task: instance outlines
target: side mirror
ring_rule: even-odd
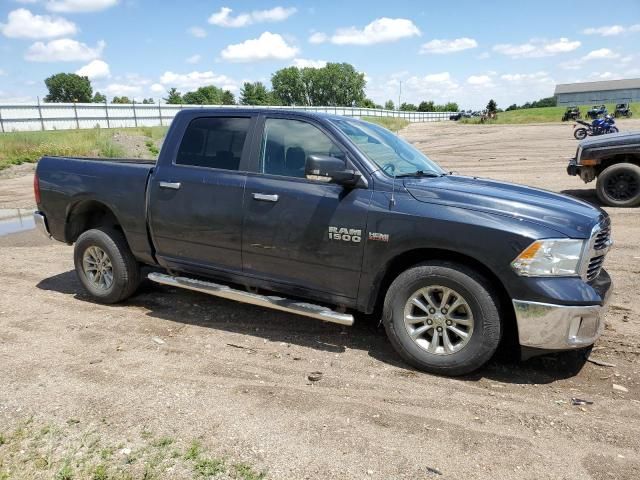
[[[323,155],[309,155],[306,160],[305,175],[308,177],[319,177],[338,184],[346,186],[354,186],[359,183],[361,176],[357,171],[346,168],[346,163],[344,159]]]

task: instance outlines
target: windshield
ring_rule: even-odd
[[[363,154],[380,168],[383,172],[389,176],[409,175],[418,172],[422,174],[436,174],[441,175],[445,173],[440,166],[410,144],[383,127],[363,121],[351,119],[333,119],[332,121],[357,147]]]

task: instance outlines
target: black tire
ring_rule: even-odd
[[[578,140],[582,140],[587,137],[588,134],[586,129],[584,128],[579,128],[574,131],[574,137]]]
[[[419,369],[431,373],[454,376],[467,374],[483,366],[494,354],[500,341],[502,331],[498,297],[491,287],[491,282],[475,271],[461,264],[442,261],[430,261],[411,268],[400,274],[389,287],[384,302],[383,321],[387,335],[395,349],[406,362]],[[423,288],[431,287],[437,289],[438,285],[450,289],[459,294],[471,309],[473,329],[467,342],[462,348],[452,353],[430,353],[410,337],[409,328],[405,324],[405,307],[413,295]],[[443,346],[435,348],[444,349],[443,333],[439,338],[435,343]],[[427,319],[421,328],[428,328]],[[444,326],[440,329],[447,331],[449,327]]]
[[[111,304],[120,302],[131,296],[136,290],[140,282],[140,267],[132,253],[123,234],[117,230],[106,229],[93,229],[86,231],[79,236],[75,244],[74,253],[75,270],[79,280],[90,295],[99,303]],[[86,271],[83,262],[84,254],[92,247],[96,247],[106,254],[111,265],[112,282],[108,285],[100,286],[90,277],[91,273]]]
[[[606,168],[598,175],[596,186],[596,192],[599,199],[605,205],[616,207],[635,207],[640,205],[640,166],[629,163],[617,163]]]
[[[619,129],[617,127],[613,126],[611,128],[610,126],[609,133],[618,133],[619,131]]]

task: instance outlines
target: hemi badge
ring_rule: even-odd
[[[369,240],[374,241],[389,242],[389,234],[386,234],[374,232],[369,232],[368,237]]]

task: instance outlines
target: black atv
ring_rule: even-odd
[[[631,118],[632,116],[632,112],[629,103],[621,103],[616,105],[616,109],[615,110],[614,115],[616,118],[623,117]]]
[[[579,107],[575,106],[571,106],[566,108],[566,110],[563,115],[562,120],[562,122],[571,120],[574,121],[581,118],[581,113]]]

